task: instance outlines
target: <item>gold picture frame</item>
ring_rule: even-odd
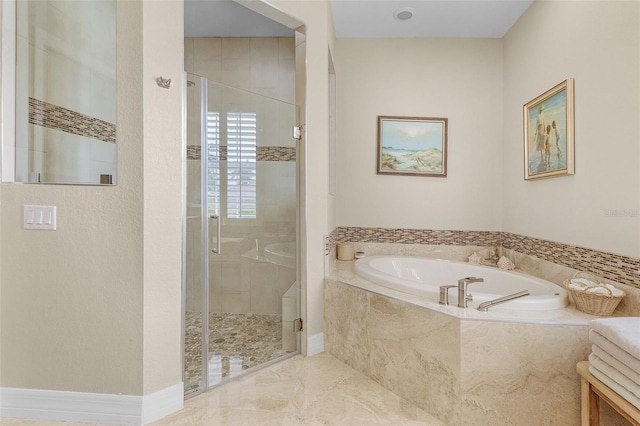
[[[447,140],[448,122],[447,118],[384,116],[378,116],[378,135],[377,174],[384,175],[401,175],[439,177],[447,177]]]
[[[567,79],[524,105],[523,112],[524,134],[524,160],[525,180],[570,175],[574,175],[574,79]]]

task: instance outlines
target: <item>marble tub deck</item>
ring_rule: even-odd
[[[338,262],[331,275],[325,278],[324,294],[325,334],[325,351],[449,425],[578,425],[580,421],[580,395],[579,378],[575,370],[576,363],[587,358],[590,348],[587,336],[587,321],[595,317],[570,309],[547,313],[525,312],[488,312],[438,305],[437,298],[416,297],[382,287],[358,277],[353,270],[353,262]]]
[[[369,425],[402,426],[445,426],[441,422],[411,403],[395,395],[370,379],[329,355],[324,353],[307,358],[299,355],[242,377],[187,400],[183,410],[151,424],[155,426],[246,425],[276,426],[312,425],[361,426]],[[69,423],[22,420],[2,418],[0,425],[23,426],[61,426]]]

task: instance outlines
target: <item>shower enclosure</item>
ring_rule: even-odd
[[[187,74],[185,126],[186,130],[186,222],[184,240],[183,300],[184,308],[184,374],[185,396],[191,396],[245,372],[299,352],[299,336],[294,330],[299,314],[298,261],[298,182],[297,141],[293,138],[292,129],[297,122],[297,106],[213,82],[193,74]]]

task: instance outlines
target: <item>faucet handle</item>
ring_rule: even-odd
[[[444,286],[440,286],[440,293],[439,304],[443,305],[447,305],[449,304],[448,299],[448,292],[449,288],[455,288],[458,286],[454,285],[442,285]]]

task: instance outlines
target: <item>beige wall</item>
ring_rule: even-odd
[[[302,195],[304,244],[301,251],[302,263],[302,281],[303,315],[306,319],[305,340],[302,345],[303,353],[307,353],[309,339],[323,332],[323,295],[322,290],[324,275],[324,236],[331,231],[333,224],[333,213],[329,208],[332,197],[329,193],[328,182],[328,125],[329,121],[328,70],[328,47],[335,51],[335,38],[329,2],[325,0],[274,0],[263,2],[241,0],[240,2],[255,10],[260,11],[278,22],[290,24],[301,21],[304,25],[304,36],[296,39],[297,66],[296,71],[296,85],[304,85],[296,89],[297,104],[302,93],[306,100],[302,106],[301,122],[304,127],[304,139],[301,151],[303,160],[301,167],[304,190]],[[264,4],[272,5],[274,9],[265,9]]]
[[[119,172],[117,187],[26,185],[1,185],[0,190],[0,229],[2,233],[0,265],[2,343],[1,350],[1,386],[116,394],[145,395],[181,382],[180,360],[181,162],[181,89],[183,20],[181,2],[119,1],[118,6],[118,124]],[[24,204],[57,205],[58,229],[54,231],[27,231],[22,229],[22,208]],[[160,75],[174,81],[170,90],[159,88],[154,81]]]
[[[502,183],[504,194],[502,207],[503,223],[501,230],[633,257],[640,257],[640,175],[638,166],[640,158],[640,108],[640,62],[639,5],[638,1],[574,2],[536,1],[504,37],[504,110]],[[567,78],[575,78],[575,176],[536,181],[523,181],[522,105]]]
[[[143,394],[146,395],[182,381],[181,323],[182,203],[182,170],[184,159],[184,150],[182,142],[182,101],[181,78],[184,68],[184,54],[183,1],[148,2],[143,0],[143,71],[142,76],[144,117],[143,154],[144,233],[143,256],[144,275],[143,284]],[[175,78],[175,82],[171,90],[160,89],[154,80],[158,75]]]
[[[338,39],[336,56],[338,83],[338,187],[336,220],[339,226],[356,226],[480,230],[500,230],[635,257],[640,257],[640,174],[637,166],[640,159],[639,132],[639,2],[572,2],[536,1],[503,39],[488,40],[468,39]],[[523,181],[522,108],[524,104],[568,77],[575,78],[576,106],[576,175],[536,181]],[[439,116],[449,117],[449,173],[446,179],[376,175],[376,115]]]
[[[499,39],[417,39],[338,39],[336,53],[338,113],[337,222],[341,226],[478,230],[500,230],[500,192],[502,92],[502,45]],[[378,115],[449,118],[447,178],[376,175],[377,141],[377,119]]]

